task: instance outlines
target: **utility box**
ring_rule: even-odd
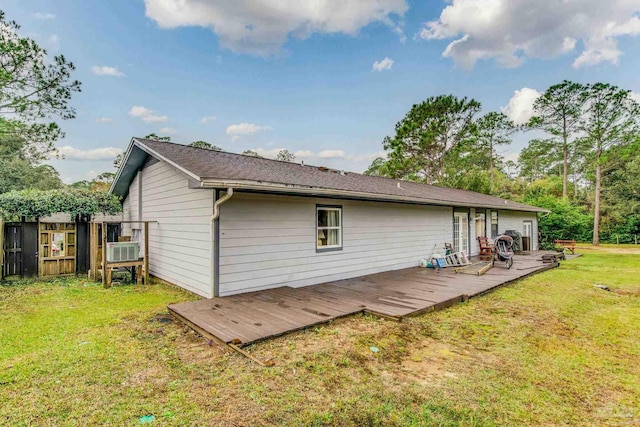
[[[139,246],[138,242],[111,242],[107,244],[107,262],[121,262],[134,261],[138,260],[139,256]]]

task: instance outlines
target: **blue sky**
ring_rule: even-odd
[[[67,137],[57,143],[67,159],[52,161],[66,182],[87,179],[102,171],[113,171],[112,157],[126,147],[131,137],[154,132],[184,143],[202,139],[235,153],[254,148],[268,157],[283,147],[297,154],[298,160],[361,172],[382,149],[382,142],[412,105],[431,96],[450,93],[480,100],[485,111],[502,109],[516,119],[523,120],[536,93],[564,79],[583,82],[606,81],[640,93],[640,17],[640,1],[614,0],[608,2],[577,0],[572,2],[520,0],[510,2],[490,0],[416,1],[394,0],[323,0],[316,2],[253,0],[220,1],[194,0],[144,0],[80,1],[4,0],[2,10],[53,54],[63,54],[78,67],[74,77],[83,82],[82,92],[72,98],[78,118],[61,123]],[[504,154],[513,157],[531,136],[520,134]]]

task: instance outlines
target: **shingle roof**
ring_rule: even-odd
[[[543,212],[547,210],[475,192],[441,187],[349,172],[343,174],[339,171],[319,167],[223,152],[215,151],[172,143],[138,138],[133,139],[148,148],[151,154],[155,153],[185,170],[198,177],[200,181],[209,180],[242,181],[258,182],[262,184],[277,184],[312,189],[324,190],[329,194],[333,190],[362,193],[373,197],[382,195],[402,202],[408,198],[434,204],[460,206],[479,206],[498,209]]]

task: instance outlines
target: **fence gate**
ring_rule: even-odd
[[[40,223],[40,255],[39,259],[40,263],[40,268],[39,275],[43,277],[76,274],[76,227],[75,223]]]
[[[2,277],[8,279],[35,276],[37,273],[37,223],[21,223],[19,224],[6,224],[4,228],[4,254],[2,267],[3,271]]]
[[[6,225],[4,231],[4,255],[3,272],[2,276],[5,278],[22,277],[22,235],[21,226],[17,225]]]

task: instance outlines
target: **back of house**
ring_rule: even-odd
[[[513,229],[524,236],[525,249],[537,249],[537,215],[542,209],[478,193],[242,155],[133,137],[110,191],[123,198],[124,221],[151,221],[149,235],[149,270],[152,275],[208,298],[283,286],[300,287],[375,273],[417,266],[420,259],[443,249],[445,243],[450,243],[455,251],[463,251],[472,256],[479,253],[477,237],[494,236]],[[138,241],[142,231],[135,223],[124,223],[122,233]]]

